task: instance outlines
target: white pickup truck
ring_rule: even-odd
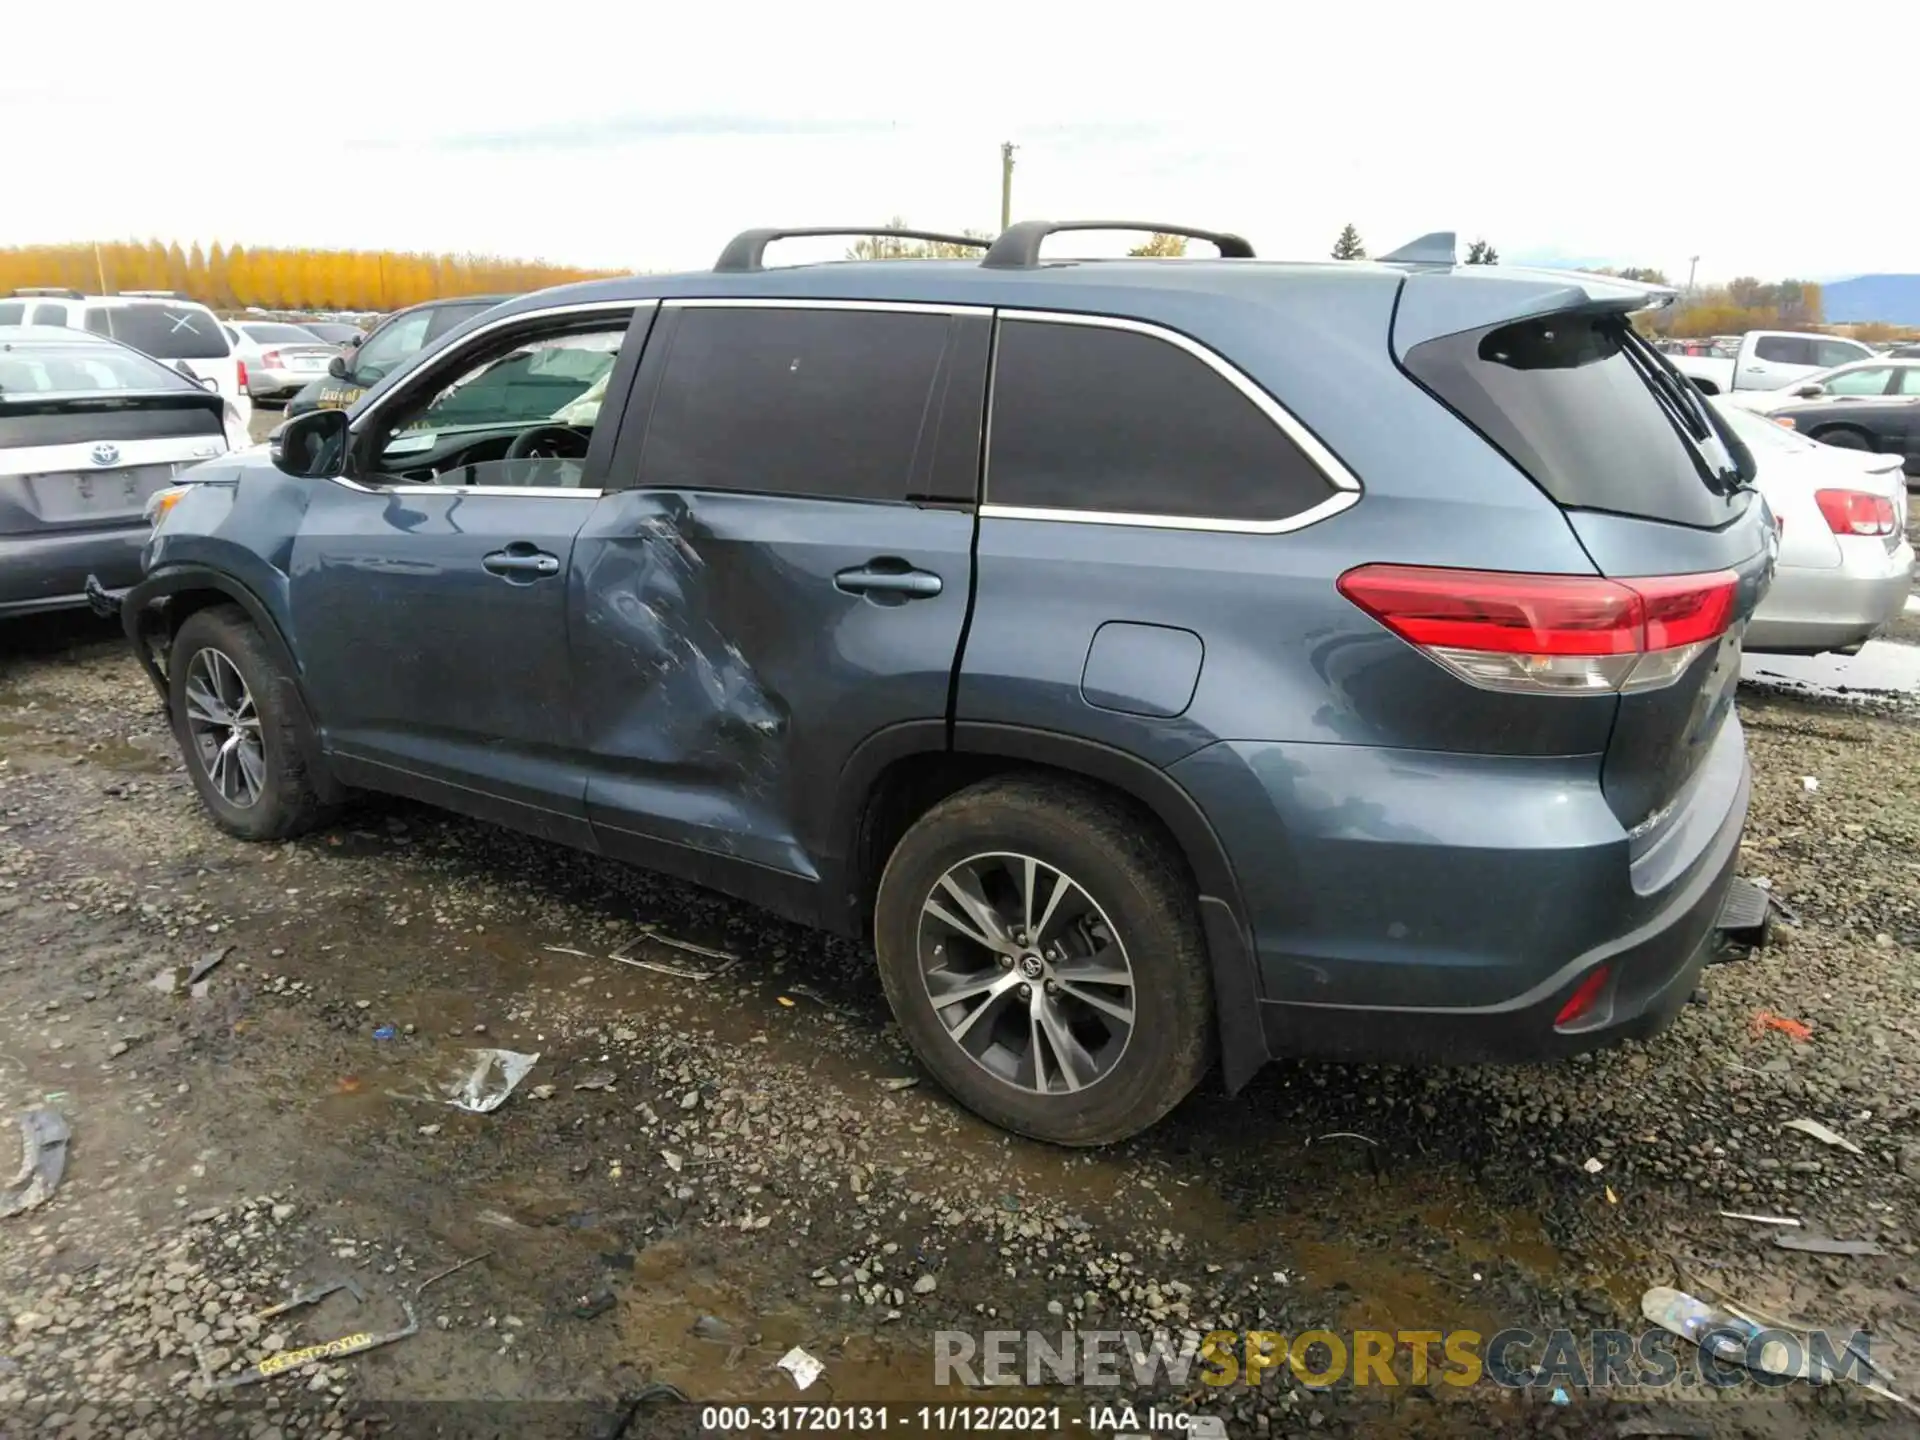
[[[1707,394],[1725,394],[1741,390],[1774,390],[1821,370],[1871,356],[1875,353],[1862,342],[1819,334],[1792,332],[1752,331],[1741,337],[1735,357],[1671,355],[1671,363]]]

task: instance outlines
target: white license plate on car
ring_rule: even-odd
[[[327,364],[327,359],[323,357],[305,356],[297,356],[292,358],[292,368],[301,371],[324,371]]]
[[[138,518],[143,512],[147,495],[173,481],[177,465],[145,465],[93,471],[53,472],[23,477],[28,508],[43,524]]]

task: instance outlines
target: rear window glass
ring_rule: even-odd
[[[11,302],[0,302],[0,325],[22,325],[26,307],[23,303]]]
[[[1619,316],[1574,314],[1550,316],[1431,340],[1408,352],[1407,366],[1412,375],[1489,439],[1559,504],[1699,526],[1717,526],[1730,518],[1726,496],[1738,483],[1735,459],[1723,445],[1697,390],[1681,381]]]
[[[232,350],[212,312],[194,307],[152,304],[91,307],[86,313],[87,329],[107,335],[152,356],[169,360],[225,358]]]
[[[262,343],[302,343],[310,345],[320,343],[319,338],[311,332],[297,325],[270,323],[249,323],[240,327],[246,336],[254,341]]]
[[[0,341],[0,401],[32,394],[191,389],[197,387],[173,370],[139,353],[99,343],[63,344],[58,343],[8,344]]]

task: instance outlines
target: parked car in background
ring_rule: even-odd
[[[313,320],[298,322],[301,326],[335,347],[356,345],[364,338],[365,332],[358,326],[346,322]]]
[[[1887,356],[1875,356],[1811,374],[1772,391],[1738,391],[1727,397],[1734,405],[1763,415],[1785,407],[1815,400],[1832,400],[1920,394],[1920,359],[1900,359]]]
[[[121,607],[131,641],[166,699],[191,778],[215,823],[253,840],[297,835],[350,787],[400,792],[679,875],[874,944],[886,995],[910,1043],[951,1093],[998,1124],[1069,1145],[1119,1140],[1171,1110],[1219,1056],[1231,1090],[1271,1055],[1554,1058],[1660,1029],[1680,1011],[1733,914],[1757,924],[1764,897],[1734,879],[1749,783],[1735,696],[1741,631],[1767,587],[1776,535],[1744,451],[1628,321],[1672,292],[1600,277],[1452,266],[1450,235],[1371,262],[1259,264],[1241,238],[1186,231],[1236,259],[1047,260],[1055,225],[1028,221],[1003,231],[982,259],[766,267],[778,231],[746,232],[705,273],[580,284],[509,301],[383,379],[353,407],[292,417],[272,443],[202,467],[154,533],[146,578]],[[584,383],[556,419],[527,412]]]
[[[508,297],[494,295],[428,301],[393,314],[376,326],[356,348],[333,356],[323,376],[310,382],[290,399],[285,410],[290,417],[318,408],[349,408],[365,391],[397,367],[472,317],[491,309]]]
[[[327,342],[306,327],[286,322],[233,320],[223,326],[245,368],[249,395],[259,399],[271,399],[289,395],[326,373],[328,364],[338,352],[338,346]]]
[[[167,292],[125,292],[108,296],[92,296],[76,290],[39,289],[0,301],[0,324],[52,325],[79,329],[114,338],[170,365],[191,377],[208,382],[239,409],[244,419],[251,414],[245,370],[219,321],[208,307]]]
[[[1899,457],[1838,449],[1815,442],[1769,419],[1738,408],[1723,397],[1712,401],[1735,434],[1750,448],[1758,467],[1755,484],[1782,525],[1775,581],[1748,625],[1742,644],[1746,651],[1780,653],[1853,652],[1900,614],[1911,589],[1915,553],[1907,538],[1908,498]]]
[[[44,326],[0,325],[0,616],[84,607],[89,574],[110,591],[124,590],[139,578],[141,550],[149,533],[145,511],[151,497],[173,485],[181,470],[230,449],[235,413],[226,399],[143,352],[81,330]]]
[[[1920,477],[1920,394],[1889,397],[1840,397],[1816,399],[1770,411],[1768,419],[1792,427],[1809,438],[1833,447],[1897,457],[1909,476]]]
[[[1920,344],[1914,343],[1904,343],[1891,347],[1887,353],[1891,358],[1914,359],[1920,359]]]
[[[1682,355],[1670,357],[1673,365],[1709,395],[1730,393],[1737,390],[1772,390],[1815,372],[1873,356],[1874,352],[1866,344],[1845,338],[1798,332],[1752,331],[1741,337],[1736,351],[1731,357]]]

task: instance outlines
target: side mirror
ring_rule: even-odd
[[[349,426],[347,411],[336,409],[319,409],[303,413],[284,422],[269,436],[269,453],[273,464],[284,473],[301,478],[329,478],[343,473]]]
[[[348,343],[350,347],[356,349],[364,342],[367,337],[366,331],[355,334]]]
[[[329,361],[327,368],[327,373],[334,378],[345,379],[350,377],[345,358],[336,354]]]
[[[1818,397],[1825,393],[1825,387],[1818,383],[1811,383],[1798,387],[1794,392],[1797,397],[1809,399]]]

